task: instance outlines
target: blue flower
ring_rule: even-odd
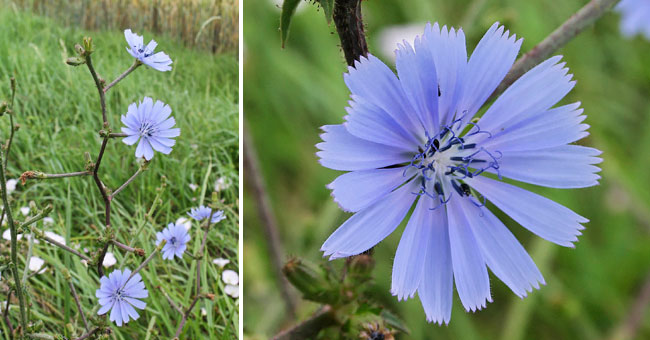
[[[128,136],[123,139],[124,144],[131,145],[139,141],[135,154],[137,158],[144,157],[147,161],[152,159],[155,150],[167,155],[171,152],[175,142],[172,138],[180,136],[180,128],[172,128],[175,124],[175,119],[169,115],[173,112],[169,106],[160,101],[153,102],[152,98],[146,97],[140,104],[132,103],[128,108],[127,114],[121,116],[121,121],[125,126],[120,130]]]
[[[192,208],[188,215],[194,219],[199,221],[210,218],[212,211],[210,208],[204,206],[200,206],[197,208]],[[225,217],[223,211],[220,210],[215,212],[212,216],[211,223],[216,223],[226,218]]]
[[[130,29],[126,29],[124,32],[125,37],[128,44],[127,51],[135,58],[147,65],[159,71],[167,71],[171,70],[172,61],[168,55],[163,52],[154,53],[157,44],[153,39],[145,46],[143,43],[143,37],[134,33]]]
[[[622,17],[620,27],[623,35],[627,37],[631,37],[637,34],[642,34],[646,39],[650,40],[650,1],[646,0],[623,0],[616,6],[616,10],[621,13]]]
[[[393,232],[415,205],[401,238],[394,260],[391,292],[401,300],[418,293],[428,320],[442,324],[450,321],[454,283],[466,311],[480,310],[491,298],[487,267],[518,296],[523,297],[545,281],[533,261],[510,231],[484,204],[488,200],[524,227],[543,238],[563,246],[572,247],[587,220],[565,207],[539,195],[502,181],[502,177],[552,188],[578,188],[598,185],[598,149],[569,144],[588,135],[579,102],[553,108],[575,85],[559,56],[550,58],[529,71],[508,88],[480,117],[476,115],[512,66],[522,43],[496,23],[487,31],[468,60],[463,31],[428,24],[422,37],[416,39],[413,47],[406,42],[396,50],[396,75],[376,57],[363,58],[343,76],[352,96],[345,124],[324,126],[318,154],[322,166],[347,172],[328,185],[341,208],[354,214],[327,239],[320,249],[331,259],[353,256],[368,250]]]
[[[143,310],[147,304],[138,299],[148,298],[148,292],[139,273],[134,275],[127,283],[127,281],[132,272],[128,269],[124,269],[124,271],[116,270],[110,273],[108,277],[104,276],[100,279],[100,288],[96,290],[96,296],[99,300],[101,307],[97,313],[101,316],[111,310],[110,321],[116,322],[117,326],[122,326],[123,323],[128,323],[130,319],[137,320],[139,315],[133,307]]]
[[[184,226],[180,224],[169,223],[167,227],[163,231],[156,234],[157,238],[156,245],[159,245],[163,239],[166,240],[166,244],[162,247],[162,255],[163,259],[173,259],[175,255],[181,259],[190,239],[190,236]]]

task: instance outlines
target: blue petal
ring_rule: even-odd
[[[469,60],[466,74],[463,83],[462,98],[458,108],[459,113],[463,115],[463,122],[468,122],[475,114],[497,87],[510,69],[517,55],[523,39],[516,40],[516,35],[509,36],[509,31],[504,32],[504,27],[499,25],[499,23],[495,23],[486,33],[475,48]]]
[[[392,146],[409,151],[416,150],[420,142],[417,138],[407,131],[382,109],[374,104],[356,95],[351,95],[352,100],[349,103],[350,107],[346,108],[349,115],[344,118],[348,121],[344,125],[349,133],[357,137],[372,142]]]
[[[114,304],[110,314],[110,321],[111,321],[115,322],[117,326],[121,326],[122,324],[122,316],[121,312],[120,303],[118,302]]]
[[[555,56],[548,59],[527,72],[510,86],[494,103],[478,122],[482,129],[495,133],[549,109],[567,94],[575,86],[575,81],[571,81],[572,75],[567,73],[568,69],[563,67],[565,63],[558,63],[562,56]]]
[[[433,55],[441,94],[438,99],[439,103],[438,113],[441,125],[448,125],[451,121],[455,112],[462,89],[462,82],[467,66],[467,56],[464,33],[461,28],[456,31],[452,28],[448,30],[444,25],[441,30],[437,22],[433,26],[426,24],[423,40],[427,44],[429,49]]]
[[[398,45],[396,52],[396,67],[400,82],[404,90],[405,94],[418,116],[420,122],[428,133],[429,136],[433,136],[439,129],[438,102],[438,83],[435,65],[432,54],[427,43],[422,40],[426,39],[417,37],[414,42],[415,50],[405,40],[403,45]]]
[[[490,179],[482,176],[471,178],[466,178],[465,182],[478,191],[501,210],[530,231],[547,240],[562,246],[574,247],[573,242],[577,241],[577,236],[581,234],[580,230],[585,229],[581,224],[589,221],[565,207],[544,197],[512,185],[503,182]]]
[[[356,212],[365,208],[382,198],[391,191],[411,178],[418,171],[413,167],[399,167],[401,168],[378,169],[348,172],[336,178],[333,182],[328,185],[328,188],[332,190],[332,196],[342,209],[349,212]]]
[[[431,200],[426,197],[422,197],[418,202],[412,215],[409,220],[399,243],[395,256],[392,272],[392,282],[391,293],[401,300],[413,297],[420,283],[423,271],[425,259],[428,257],[427,251],[432,227],[438,221],[432,218],[437,213],[429,209]]]
[[[387,195],[380,201],[358,212],[351,217],[332,234],[325,242],[321,248],[325,256],[330,256],[330,260],[359,254],[374,246],[379,242],[392,233],[404,218],[412,205],[416,197],[413,193],[418,191],[418,184],[412,181]]]
[[[449,233],[446,211],[444,207],[440,207],[430,212],[431,216],[430,234],[428,237],[427,253],[423,255],[424,266],[423,273],[418,289],[418,293],[428,321],[440,324],[449,323],[452,307],[453,285],[453,277]]]
[[[113,307],[113,303],[109,303],[109,304],[102,305],[102,307],[98,310],[97,315],[101,315],[105,314]]]
[[[132,136],[128,136],[122,139],[123,143],[127,144],[128,145],[132,145],[137,142],[140,138],[140,136],[138,135],[130,135]]]
[[[484,141],[481,145],[492,150],[499,150],[500,152],[511,151],[537,150],[559,146],[574,142],[587,136],[588,134],[587,130],[589,125],[580,123],[587,117],[583,114],[583,110],[579,109],[580,103],[571,104],[540,112],[516,124],[508,126],[502,126],[502,130],[492,135],[484,134],[477,134],[475,138],[466,140],[469,143],[477,143],[482,138]]]
[[[479,208],[467,199],[461,199],[461,203],[467,214],[468,221],[486,263],[493,273],[500,279],[518,296],[522,298],[534,288],[539,289],[539,283],[545,284],[544,279],[533,261],[522,246],[503,223],[487,209],[483,207]]]
[[[140,300],[128,297],[125,297],[125,300],[132,305],[137,308],[142,310],[143,309],[146,307],[146,303],[141,301]]]
[[[317,153],[323,166],[337,170],[346,170],[353,171],[379,168],[397,164],[410,162],[412,156],[402,150],[396,148],[367,141],[353,136],[347,131],[343,125],[328,125],[321,128],[325,131],[321,136],[324,141],[316,145],[321,151]]]
[[[476,213],[465,211],[461,201],[468,199],[454,195],[446,205],[447,209],[449,226],[449,236],[452,262],[453,266],[454,279],[459,296],[464,307],[468,311],[476,311],[486,306],[486,301],[491,302],[489,278],[485,262],[471,229],[469,217],[466,215]]]
[[[597,185],[600,178],[597,174],[601,169],[594,165],[603,161],[597,156],[602,152],[592,148],[576,145],[564,145],[562,146],[540,150],[526,151],[504,152],[499,161],[499,171],[502,176],[533,184],[557,188],[579,188]],[[495,171],[490,169],[491,173]]]
[[[399,81],[393,71],[380,60],[373,55],[369,55],[368,58],[362,57],[360,61],[355,62],[355,66],[348,68],[349,72],[344,75],[344,80],[352,94],[362,98],[367,101],[372,103],[380,108],[387,113],[408,132],[424,143],[425,139],[424,130],[406,96]]]

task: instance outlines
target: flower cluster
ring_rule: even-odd
[[[353,256],[370,249],[393,232],[414,206],[395,255],[391,291],[400,300],[419,295],[428,320],[442,324],[450,321],[454,282],[463,306],[468,311],[479,310],[492,300],[487,267],[518,296],[523,297],[545,281],[533,261],[510,231],[485,205],[486,199],[530,231],[547,240],[563,246],[573,247],[587,219],[546,198],[503,181],[502,177],[552,188],[581,188],[598,184],[599,149],[570,144],[588,135],[580,102],[553,108],[575,85],[559,56],[548,59],[526,73],[507,89],[479,118],[477,114],[511,68],[522,42],[497,23],[488,30],[468,59],[463,30],[429,25],[412,46],[406,42],[395,50],[397,76],[379,59],[371,55],[358,61],[343,78],[352,95],[345,124],[324,126],[318,154],[322,166],[347,172],[328,184],[335,200],[344,210],[355,213],[325,241],[321,249],[331,259]]]
[[[133,273],[127,269],[113,271],[108,277],[104,276],[100,281],[101,287],[95,292],[101,307],[98,312],[99,316],[111,310],[110,319],[120,326],[132,319],[135,320],[140,316],[133,307],[143,310],[146,304],[138,299],[146,298],[148,294],[141,277],[139,273]],[[162,258],[172,260],[176,257],[182,258],[184,253],[191,238],[185,225],[177,222],[168,224],[166,228],[156,234],[156,245],[159,246],[163,240],[167,242],[162,246]],[[224,281],[227,285],[226,293],[233,296],[238,293],[238,276],[236,280],[227,269],[224,274]],[[218,219],[212,219],[212,225],[224,219],[223,211],[218,211],[214,214],[222,217]],[[211,213],[210,208],[202,207],[195,208],[191,211],[202,211],[206,209]],[[222,263],[215,260],[215,264],[222,268],[228,262]],[[207,218],[196,219],[200,221]]]

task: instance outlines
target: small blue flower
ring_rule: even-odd
[[[185,227],[181,224],[169,223],[167,227],[163,231],[156,234],[157,238],[156,245],[160,244],[162,240],[166,240],[166,244],[162,247],[162,255],[163,259],[172,259],[176,256],[181,259],[187,247],[190,237]]]
[[[615,8],[622,16],[620,26],[622,34],[627,37],[631,37],[637,34],[641,34],[648,40],[650,40],[650,0],[622,0]]]
[[[194,219],[198,221],[204,220],[209,218],[212,212],[210,208],[204,206],[200,206],[197,208],[192,208],[188,215]],[[223,211],[220,210],[213,213],[211,223],[216,223],[226,218],[225,217]]]
[[[171,70],[172,61],[168,55],[163,52],[154,53],[157,43],[152,39],[145,47],[143,43],[143,37],[134,33],[129,29],[123,31],[128,44],[127,51],[135,58],[147,65],[159,71],[167,71]]]
[[[99,300],[101,307],[97,313],[98,315],[102,315],[111,310],[110,321],[116,322],[117,326],[122,326],[123,323],[128,323],[130,319],[137,320],[139,315],[133,307],[143,310],[146,306],[146,303],[139,300],[148,297],[148,292],[139,273],[134,275],[127,283],[127,280],[132,272],[128,269],[124,269],[124,271],[116,270],[110,273],[108,277],[104,276],[100,279],[100,288],[96,290],[96,296]]]
[[[556,202],[501,180],[503,176],[517,181],[555,188],[582,188],[598,184],[599,149],[572,144],[588,135],[580,102],[554,107],[576,84],[559,56],[552,57],[533,68],[515,82],[480,115],[476,115],[512,67],[522,42],[496,23],[487,31],[468,59],[463,31],[427,25],[422,37],[416,38],[413,47],[405,42],[396,49],[396,74],[372,54],[362,59],[343,76],[352,96],[345,124],[324,126],[323,142],[318,144],[321,165],[335,170],[348,171],[329,184],[334,199],[344,210],[355,213],[325,241],[321,249],[331,259],[353,256],[369,249],[391,234],[404,219],[408,220],[394,258],[391,292],[401,300],[418,294],[428,320],[442,324],[450,321],[454,282],[463,306],[468,312],[482,309],[491,298],[488,268],[518,296],[522,298],[545,281],[532,259],[510,231],[485,205],[486,200],[533,233],[558,245],[572,247],[588,220]]]
[[[172,147],[175,143],[174,137],[180,136],[180,128],[172,128],[175,124],[175,119],[169,115],[173,112],[169,106],[160,101],[153,102],[152,98],[146,97],[140,104],[132,103],[128,108],[127,114],[121,116],[121,121],[125,126],[120,130],[128,136],[123,139],[124,144],[131,145],[139,141],[135,154],[137,158],[144,157],[147,161],[152,159],[155,150],[167,155],[172,151]]]

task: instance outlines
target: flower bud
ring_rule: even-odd
[[[85,60],[83,58],[79,57],[70,57],[66,59],[66,64],[70,65],[71,66],[77,66],[85,64]]]
[[[309,300],[322,303],[334,303],[337,299],[337,291],[328,278],[328,274],[323,268],[296,258],[289,260],[282,269],[289,282],[303,294],[303,298]]]
[[[77,44],[76,43],[74,47],[76,52],[81,56],[83,56],[85,52],[85,51],[81,45]]]
[[[8,104],[4,101],[3,100],[0,104],[0,116],[1,116],[6,112]]]
[[[94,51],[92,39],[91,37],[84,37],[83,40],[83,47],[85,51],[85,55],[89,55]]]
[[[375,260],[371,255],[367,254],[361,254],[351,258],[350,263],[348,275],[353,278],[357,281],[361,282],[366,281],[370,279],[370,275],[375,265]]]

